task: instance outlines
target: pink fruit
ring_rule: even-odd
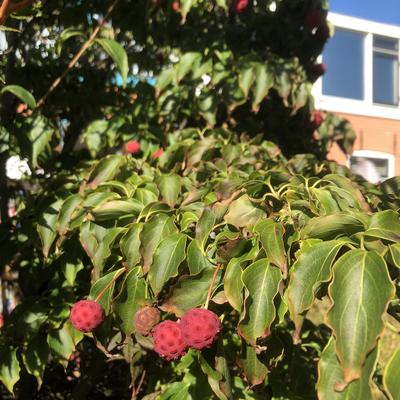
[[[159,149],[152,154],[153,158],[157,158],[161,157],[164,152],[163,148],[161,148]]]
[[[234,11],[238,13],[241,13],[247,8],[248,4],[248,0],[234,0],[233,7]]]
[[[322,123],[324,119],[323,113],[320,111],[314,111],[312,120],[310,123],[311,126],[310,127],[314,130],[318,129],[319,127]]]
[[[178,12],[180,9],[180,5],[179,1],[173,1],[171,5],[171,7],[174,11]]]
[[[167,320],[158,324],[154,329],[153,333],[154,345],[154,349],[159,355],[167,360],[172,360],[178,358],[185,353],[187,346],[183,339],[182,334],[179,323],[173,321]]]
[[[154,327],[154,326],[158,324],[160,320],[160,313],[158,309],[148,306],[140,308],[135,314],[134,319],[134,325],[136,332],[143,336],[148,336]]]
[[[104,311],[101,305],[96,302],[92,300],[81,300],[74,304],[71,310],[70,317],[71,322],[74,327],[79,330],[83,332],[90,332],[96,329],[104,320],[105,316]]]
[[[317,76],[321,76],[325,74],[326,70],[326,65],[323,63],[316,63],[318,64],[313,64],[311,68],[311,72],[315,75]]]
[[[129,153],[134,154],[138,153],[141,149],[140,143],[134,140],[130,140],[132,141],[128,141],[124,146],[124,149],[126,153]]]
[[[200,350],[210,346],[216,339],[221,328],[221,324],[217,315],[211,311],[204,309],[195,308],[188,311],[182,316],[181,323],[180,322],[183,338],[188,346]]]

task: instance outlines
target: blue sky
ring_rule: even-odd
[[[392,24],[400,26],[400,0],[330,0],[330,7],[331,11],[352,16],[368,19],[379,22]]]

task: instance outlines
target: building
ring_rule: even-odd
[[[348,158],[334,145],[328,157],[342,164],[346,164],[356,171],[369,171],[369,180],[373,182],[385,179],[400,174],[400,115],[399,92],[399,56],[400,26],[389,25],[333,13],[329,13],[328,20],[335,26],[335,34],[327,43],[322,56],[322,62],[328,67],[325,75],[316,82],[314,87],[315,107],[333,112],[349,120],[357,134],[353,155]]]

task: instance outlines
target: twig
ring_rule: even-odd
[[[3,1],[0,8],[0,25],[3,25],[6,21],[8,16],[10,3],[10,0],[3,0]]]
[[[30,7],[34,2],[36,0],[24,0],[17,3],[10,3],[10,0],[3,0],[2,4],[0,8],[0,25],[4,25],[9,15],[19,10]]]
[[[137,398],[135,397],[139,394],[142,384],[143,384],[146,373],[146,370],[143,370],[139,383],[136,389],[135,388],[133,395],[135,396],[132,398]]]
[[[209,289],[208,290],[207,296],[205,304],[205,309],[208,309],[209,302],[212,294],[212,291],[215,281],[217,275],[219,270],[220,270],[220,265],[217,265],[214,272]]]
[[[78,52],[70,62],[62,74],[57,78],[56,78],[47,91],[43,96],[37,103],[37,108],[43,106],[46,100],[51,93],[56,89],[67,74],[75,65],[86,50],[90,47],[101,28],[105,23],[107,19],[117,4],[119,0],[115,0],[108,9],[103,19],[95,29],[87,41],[86,41]]]

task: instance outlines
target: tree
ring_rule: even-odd
[[[25,19],[8,18],[8,55],[0,60],[4,65],[1,138],[2,168],[0,172],[2,189],[1,266],[17,273],[23,300],[6,319],[0,338],[0,381],[20,398],[33,391],[35,377],[40,396],[50,396],[52,381],[76,399],[109,391],[119,398],[259,398],[372,398],[374,389],[396,396],[393,374],[399,358],[394,356],[386,367],[382,386],[377,363],[377,346],[387,311],[398,319],[395,285],[398,281],[400,220],[397,177],[375,188],[324,157],[333,141],[349,152],[355,135],[346,121],[314,109],[311,88],[320,68],[316,62],[331,31],[326,19],[327,2],[288,0],[259,2],[212,0],[153,1],[140,0],[133,2],[46,2],[28,11]],[[164,320],[178,320],[186,311],[206,305],[223,321],[216,343],[202,351],[192,349],[172,363],[162,359],[153,350],[152,336],[138,325],[138,313],[150,308]],[[69,317],[72,304],[83,298],[97,301],[105,311],[105,319],[96,331],[83,334],[72,326]],[[24,180],[5,179],[5,163],[11,154],[27,158],[32,174]],[[325,304],[318,312],[326,317],[324,324],[309,311],[321,298]],[[9,197],[15,201],[17,214],[9,219],[6,214]],[[100,376],[113,377],[113,368],[119,371],[117,386],[110,377],[96,385]],[[83,376],[79,379],[70,372],[75,366]],[[69,381],[58,368],[59,364],[68,370]],[[373,370],[379,377],[371,382]]]

